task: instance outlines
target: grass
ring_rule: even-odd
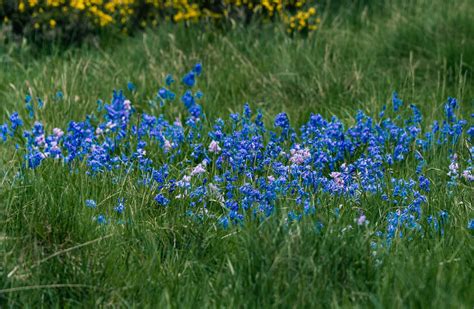
[[[183,217],[185,205],[174,205],[162,213],[151,206],[149,192],[137,186],[132,174],[116,185],[107,175],[94,178],[64,170],[60,165],[48,164],[27,173],[21,183],[11,183],[20,159],[7,146],[0,148],[0,306],[62,307],[67,306],[198,307],[401,307],[470,308],[474,305],[473,288],[473,237],[466,228],[468,220],[473,217],[473,187],[464,186],[453,196],[448,196],[444,184],[448,164],[447,149],[431,154],[433,188],[429,195],[429,210],[448,210],[451,221],[443,236],[431,235],[411,241],[398,241],[388,250],[375,257],[371,253],[369,230],[355,229],[349,233],[341,233],[340,228],[353,223],[353,209],[343,208],[339,219],[327,219],[327,233],[316,235],[312,220],[304,220],[296,225],[286,226],[281,212],[262,223],[250,222],[241,228],[221,229],[211,222],[198,223]],[[389,101],[392,91],[397,90],[403,99],[417,104],[425,117],[424,123],[441,116],[446,98],[452,96],[459,99],[465,120],[474,109],[473,69],[474,65],[474,8],[468,1],[399,1],[381,5],[361,0],[349,8],[335,1],[324,5],[321,29],[306,39],[290,38],[280,29],[269,25],[223,30],[167,26],[129,38],[70,49],[55,47],[46,52],[27,45],[0,45],[0,120],[15,110],[22,110],[26,91],[47,100],[40,116],[47,128],[64,127],[70,119],[80,120],[96,109],[97,98],[109,100],[112,88],[125,88],[129,80],[139,87],[133,100],[138,109],[150,111],[147,100],[153,97],[167,73],[185,73],[196,61],[202,61],[205,73],[198,84],[205,94],[204,109],[210,120],[240,111],[245,102],[264,111],[267,124],[279,112],[286,111],[295,127],[306,121],[310,113],[332,114],[352,124],[356,109],[375,116]],[[93,195],[105,205],[112,205],[118,197],[125,197],[132,222],[123,226],[97,227],[83,201]],[[372,197],[364,206],[374,226],[388,209],[380,209],[380,200]],[[342,202],[327,199],[321,213],[328,214]],[[64,99],[58,103],[51,99],[58,89],[64,92]],[[399,174],[412,175],[410,168],[400,167]],[[181,110],[171,109],[169,116]]]

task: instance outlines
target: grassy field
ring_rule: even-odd
[[[429,167],[426,172],[432,184],[425,206],[428,214],[446,210],[450,215],[443,234],[431,233],[396,240],[388,247],[374,251],[370,244],[376,231],[384,228],[386,213],[394,209],[376,196],[366,196],[361,205],[333,197],[321,197],[321,205],[316,207],[317,217],[326,227],[315,233],[315,217],[309,216],[294,224],[287,224],[286,210],[293,204],[287,200],[278,201],[277,212],[264,221],[246,221],[244,225],[223,228],[213,220],[195,221],[185,215],[187,207],[184,202],[173,201],[166,209],[156,207],[150,190],[137,185],[137,173],[114,175],[110,173],[88,176],[84,164],[71,171],[58,162],[48,162],[33,170],[21,169],[22,157],[11,142],[0,147],[0,306],[62,307],[66,306],[195,307],[403,307],[468,308],[474,307],[473,232],[466,226],[474,216],[472,183],[462,183],[449,195],[447,186],[450,149],[458,152],[465,162],[469,158],[467,137],[463,135],[463,141],[452,147],[437,147],[426,154]],[[283,29],[269,25],[257,25],[227,30],[168,26],[130,38],[106,39],[101,43],[67,49],[58,46],[38,48],[25,44],[0,45],[0,124],[15,110],[28,120],[24,104],[26,93],[42,98],[46,104],[35,116],[49,130],[55,127],[66,128],[70,120],[80,121],[97,109],[97,100],[110,101],[112,89],[126,89],[129,80],[137,86],[136,93],[127,92],[137,111],[158,115],[163,111],[147,102],[153,99],[168,73],[183,75],[197,62],[203,63],[203,74],[197,82],[204,95],[201,103],[209,123],[241,110],[246,101],[254,111],[261,108],[266,126],[272,127],[274,116],[285,111],[295,129],[306,122],[311,113],[337,117],[347,124],[354,124],[358,109],[374,117],[391,101],[392,92],[397,91],[402,99],[420,107],[425,128],[435,119],[442,119],[447,96],[456,97],[461,107],[458,115],[471,125],[474,111],[474,8],[469,1],[400,1],[379,5],[362,0],[351,6],[335,1],[321,6],[322,21],[320,29],[305,39],[288,37]],[[112,209],[118,197],[125,198],[127,223],[100,225],[91,219],[94,213],[83,204],[86,199],[95,198],[100,207]],[[399,177],[415,177],[415,163],[408,161],[393,168]],[[186,114],[184,108],[171,105],[163,112],[168,119]],[[361,206],[370,223],[362,228],[353,222]],[[333,208],[343,205],[338,216],[333,216]],[[63,92],[63,100],[54,99],[57,90]],[[178,173],[182,166],[176,165],[171,173]]]

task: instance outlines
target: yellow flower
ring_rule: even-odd
[[[18,8],[20,12],[24,12],[25,10],[25,6],[24,2],[21,1],[18,6]]]
[[[50,19],[49,22],[49,24],[51,28],[55,28],[56,26],[56,21],[54,19]]]

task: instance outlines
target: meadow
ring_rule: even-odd
[[[321,2],[318,8],[321,19],[319,29],[305,36],[289,35],[284,27],[269,23],[217,27],[200,24],[190,27],[168,23],[127,37],[107,36],[77,46],[47,43],[36,45],[21,41],[0,45],[0,124],[5,123],[0,140],[0,307],[18,307],[375,307],[471,308],[474,304],[473,114],[474,110],[474,8],[468,0],[359,1],[349,4],[338,1]]]

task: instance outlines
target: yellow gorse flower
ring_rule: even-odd
[[[136,25],[143,27],[158,25],[160,19],[176,22],[195,22],[201,20],[224,20],[230,18],[238,18],[242,16],[257,15],[266,20],[282,21],[286,25],[288,33],[299,32],[310,32],[316,30],[320,21],[317,15],[313,0],[225,0],[215,1],[213,5],[203,6],[203,0],[19,0],[18,5],[18,11],[22,16],[31,18],[29,25],[38,30],[42,24],[48,25],[53,29],[74,20],[78,28],[87,25],[101,28],[110,26],[117,27],[123,32],[127,32]],[[5,21],[11,16],[5,16]]]

